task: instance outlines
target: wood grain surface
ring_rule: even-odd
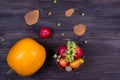
[[[57,4],[53,4],[53,0],[0,0],[0,80],[120,80],[120,0],[58,0]],[[9,68],[6,61],[6,57],[9,50],[15,42],[25,37],[30,37],[34,39],[45,46],[47,50],[47,59],[43,67],[35,74],[31,76],[27,77],[21,77],[14,73],[10,75],[5,74],[9,69]],[[68,39],[76,41],[79,45],[83,48],[85,56],[85,63],[77,70],[69,73],[63,71],[58,68],[53,58],[52,57],[56,51],[59,46],[67,41]],[[24,19],[24,15],[28,12],[35,9],[39,9],[40,11],[40,16],[39,21],[36,25],[30,26],[26,25]],[[82,23],[86,24],[87,28],[87,32],[83,36],[79,37],[74,34],[73,30],[73,26],[80,23]],[[39,29],[44,26],[51,27],[53,34],[49,39],[43,39],[39,37]],[[75,12],[72,17],[67,18],[64,14],[65,10],[69,9],[70,8],[76,8]],[[53,13],[52,16],[47,16],[47,14],[50,10]],[[57,22],[60,22],[62,26],[58,27],[56,26]],[[87,44],[83,44],[84,40],[87,40],[88,42]],[[85,16],[81,16],[82,13],[85,13]],[[64,36],[61,36],[62,33],[64,33]]]

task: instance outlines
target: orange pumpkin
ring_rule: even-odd
[[[30,38],[26,38],[22,39],[15,44],[10,50],[7,56],[7,62],[11,69],[14,71],[18,74],[22,76],[29,76],[33,74],[41,68],[45,61],[46,57],[46,52],[44,47],[36,42],[36,41]]]

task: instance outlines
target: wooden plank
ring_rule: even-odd
[[[6,0],[1,0],[0,3],[0,80],[119,80],[120,78],[120,61],[119,63],[120,55],[120,4],[119,6],[120,2],[119,0],[58,0],[58,4],[54,4],[52,0],[12,0],[14,1]],[[6,61],[6,57],[9,50],[15,42],[24,37],[29,37],[33,38],[37,41],[45,46],[47,50],[47,59],[45,64],[42,69],[41,69],[35,74],[29,77],[23,77],[19,76],[14,73],[10,75],[5,74],[9,68]],[[69,73],[63,71],[58,68],[53,58],[52,57],[56,51],[59,46],[67,41],[68,39],[76,41],[79,45],[83,48],[85,56],[85,63],[77,70],[73,72]],[[25,24],[24,17],[25,13],[35,9],[39,9],[41,14],[40,13],[40,18],[38,23],[32,26],[31,27]],[[73,26],[80,23],[83,23],[87,25],[87,32],[81,37],[76,36],[73,31]],[[51,38],[47,39],[43,39],[39,37],[39,30],[42,26],[46,26],[51,28],[53,30],[53,34]],[[64,12],[69,8],[76,8],[75,12],[72,17],[67,18],[65,17]],[[48,17],[47,14],[50,11],[54,12],[52,16]],[[57,22],[61,22],[61,26],[59,27],[56,26]],[[83,44],[84,40],[87,40],[88,42],[87,44]],[[81,16],[82,13],[85,13],[85,16]],[[64,36],[61,36],[62,33],[64,33]]]

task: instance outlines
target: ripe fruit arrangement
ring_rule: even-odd
[[[54,57],[56,61],[58,66],[68,72],[70,72],[76,69],[82,64],[84,63],[83,52],[83,51],[79,46],[78,47],[74,41],[69,41],[64,45],[60,46],[58,50],[57,51],[57,52],[54,56]]]

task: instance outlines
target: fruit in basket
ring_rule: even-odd
[[[61,46],[59,47],[61,48],[58,48],[57,52],[54,56],[54,58],[55,58],[58,65],[59,66],[63,69],[68,72],[72,72],[70,71],[77,69],[80,65],[84,63],[83,54],[83,52],[81,48],[73,41],[68,41],[67,43]]]
[[[64,58],[61,58],[59,62],[59,65],[64,68],[65,67],[69,64],[68,63]]]
[[[66,66],[65,69],[67,72],[71,72],[72,71],[72,67],[68,66]]]
[[[70,66],[74,69],[78,68],[84,61],[82,58],[78,58],[80,59],[77,59],[70,63]]]
[[[72,41],[68,41],[66,45],[67,47],[66,55],[66,59],[68,62],[72,62],[74,59],[74,57],[76,54],[75,48],[77,47],[76,43]]]
[[[60,56],[61,55],[63,57],[65,57],[65,53],[67,49],[68,48],[64,45],[60,47],[58,52]]]
[[[83,53],[82,49],[79,47],[78,47],[74,50],[76,50],[76,53],[75,58],[77,59],[81,57],[82,57]]]

